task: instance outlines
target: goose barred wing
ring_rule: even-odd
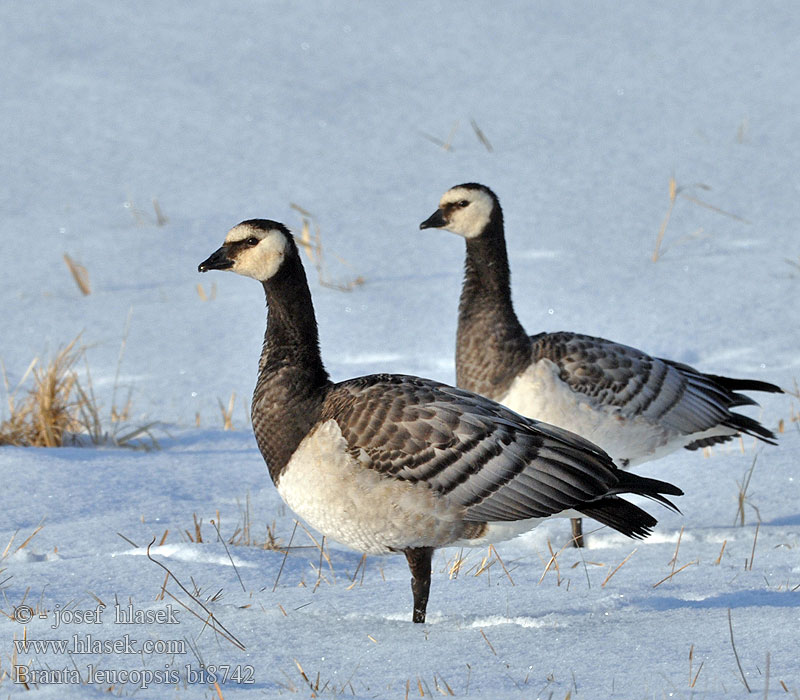
[[[561,378],[574,391],[584,394],[593,405],[615,408],[624,417],[643,417],[682,434],[698,433],[721,425],[768,440],[775,436],[753,419],[731,412],[730,408],[757,403],[735,389],[781,392],[780,388],[764,382],[741,380],[703,374],[684,364],[649,356],[637,349],[599,338],[566,332],[532,335],[533,360],[548,359],[557,365]]]
[[[608,456],[593,444],[566,431],[522,417],[487,399],[434,381],[400,375],[374,375],[336,384],[323,405],[322,420],[333,418],[338,422],[351,454],[364,465],[401,480],[427,483],[437,492],[466,508],[465,519],[477,521],[502,521],[544,517],[623,491],[638,491],[627,484],[621,487],[619,473]]]

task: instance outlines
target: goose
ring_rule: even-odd
[[[610,454],[618,466],[626,468],[661,457],[680,448],[694,450],[729,440],[743,433],[775,445],[775,435],[757,421],[730,409],[757,403],[739,391],[783,393],[781,388],[767,382],[705,374],[683,363],[652,357],[640,350],[602,338],[562,331],[528,336],[513,309],[502,209],[497,195],[483,184],[467,183],[453,187],[442,196],[436,211],[420,225],[420,229],[445,229],[466,239],[465,275],[459,304],[456,349],[456,386],[491,398],[519,413],[582,435]],[[573,545],[584,545],[581,519],[572,519]]]
[[[197,267],[199,271],[227,270],[261,281],[268,305],[267,324],[251,411],[255,438],[277,491],[290,508],[319,532],[353,549],[370,554],[404,553],[412,575],[413,623],[425,622],[433,549],[451,545],[481,545],[513,537],[554,515],[582,513],[636,539],[648,536],[657,519],[619,496],[625,493],[643,495],[677,511],[666,495],[683,495],[680,489],[668,483],[619,471],[609,456],[590,442],[565,430],[523,417],[482,396],[428,379],[404,375],[376,374],[333,383],[322,363],[317,326],[310,291],[294,237],[281,222],[255,219],[242,222],[228,231],[222,246]]]

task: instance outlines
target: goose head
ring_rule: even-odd
[[[231,229],[227,234],[222,246],[198,266],[198,271],[203,272],[211,270],[228,270],[264,282],[272,278],[282,266],[286,257],[297,251],[289,231],[283,224],[270,220],[255,219],[242,222]]]
[[[499,204],[496,195],[488,188],[482,185],[474,183],[467,183],[450,188],[441,198],[438,209],[427,219],[420,224],[420,229],[435,228],[442,228],[462,236],[467,239],[477,238],[482,235],[489,225],[494,213],[499,210]]]

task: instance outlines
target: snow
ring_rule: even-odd
[[[370,558],[356,574],[362,555],[325,542],[330,565],[300,526],[290,553],[220,543],[211,518],[227,541],[249,513],[254,538],[263,541],[268,524],[286,546],[295,524],[270,482],[250,431],[245,403],[254,383],[265,317],[262,291],[250,280],[195,272],[233,224],[255,217],[278,219],[300,232],[298,205],[315,215],[333,280],[365,279],[349,293],[321,285],[309,266],[325,361],[334,380],[379,371],[412,373],[450,382],[464,241],[446,232],[417,230],[447,188],[473,180],[492,186],[504,204],[516,308],[528,332],[567,329],[606,337],[713,372],[772,381],[792,391],[800,369],[799,131],[800,10],[786,2],[725,2],[650,4],[280,2],[113,3],[39,0],[0,3],[4,186],[0,191],[3,317],[0,354],[13,388],[33,358],[51,354],[81,332],[97,397],[109,410],[113,391],[132,392],[132,426],[157,421],[161,449],[147,452],[108,447],[45,449],[0,448],[0,551],[18,530],[0,570],[0,695],[27,692],[9,678],[15,640],[69,639],[89,633],[98,639],[189,640],[185,653],[19,654],[17,662],[58,669],[180,670],[179,683],[64,683],[39,687],[41,698],[85,698],[106,694],[218,698],[213,683],[186,683],[185,666],[229,665],[243,674],[219,686],[226,700],[250,692],[265,696],[425,697],[449,692],[474,697],[739,697],[745,693],[730,637],[729,612],[742,671],[755,695],[800,694],[797,654],[800,590],[800,436],[797,397],[764,395],[754,415],[771,428],[786,424],[778,447],[732,444],[711,454],[678,453],[638,470],[680,484],[682,517],[649,503],[659,530],[645,543],[597,530],[584,554],[566,548],[543,577],[546,565],[567,539],[567,522],[555,521],[497,548],[502,561],[485,550],[436,552],[428,623],[412,626],[408,568],[402,558]],[[168,530],[165,543],[150,550],[247,648],[240,651],[167,596],[158,601],[166,573],[142,553]],[[179,624],[115,624],[114,607],[175,611]],[[53,625],[55,607],[91,611],[104,601],[103,623]],[[93,293],[82,297],[61,258],[65,252],[88,269]],[[669,202],[669,177],[680,187],[657,264],[650,260]],[[755,458],[744,527],[734,526],[739,487]],[[23,604],[50,612],[24,625],[8,616]],[[219,408],[234,393],[233,431],[223,431]],[[173,580],[166,590],[206,617]],[[195,516],[202,519],[203,543],[191,541]],[[493,146],[489,152],[469,124],[473,118]],[[44,518],[43,527],[24,548],[14,551]],[[158,227],[153,197],[169,220]],[[457,577],[449,574],[459,556],[467,557]]]

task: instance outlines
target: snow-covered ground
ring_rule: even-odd
[[[16,662],[37,669],[78,669],[83,683],[40,684],[41,698],[84,698],[112,694],[157,697],[319,696],[545,698],[737,697],[746,693],[742,675],[756,696],[800,697],[800,431],[798,398],[770,395],[753,414],[781,434],[779,447],[732,444],[707,457],[684,451],[640,470],[680,484],[682,517],[647,503],[661,521],[653,538],[637,544],[605,529],[594,533],[584,554],[566,548],[543,576],[549,560],[568,538],[566,521],[548,524],[492,552],[441,550],[436,557],[428,624],[411,625],[408,569],[403,558],[370,558],[356,576],[361,556],[327,542],[320,576],[320,550],[299,526],[289,556],[252,546],[222,546],[210,519],[228,540],[249,514],[253,540],[263,541],[268,528],[286,546],[295,522],[273,489],[249,429],[246,405],[254,380],[266,313],[259,285],[232,275],[197,275],[197,264],[220,244],[227,228],[248,217],[276,218],[300,232],[302,220],[293,203],[314,214],[333,281],[365,280],[349,293],[321,285],[310,271],[324,356],[334,380],[377,371],[414,373],[450,382],[464,242],[446,232],[417,230],[447,187],[473,180],[492,186],[504,205],[517,311],[529,332],[566,329],[602,335],[712,372],[768,380],[793,391],[800,372],[800,173],[800,8],[790,3],[315,2],[8,2],[0,3],[3,186],[0,190],[3,307],[0,357],[14,387],[34,356],[48,356],[81,332],[95,389],[103,405],[132,388],[132,426],[158,421],[159,450],[0,448],[0,553],[18,531],[0,566],[0,697],[26,691],[9,678],[16,640],[124,640],[104,653],[18,652]],[[246,650],[222,638],[168,595],[207,615],[172,579],[144,554],[147,543],[167,532],[150,553],[199,598]],[[93,293],[82,297],[61,257],[65,252],[88,269]],[[656,264],[650,260],[669,201],[670,177],[680,187]],[[114,622],[132,608],[171,613],[146,625]],[[755,458],[743,527],[734,526],[739,488]],[[232,669],[219,691],[197,674],[201,664]],[[234,393],[233,431],[223,431],[219,406]],[[23,625],[25,606],[48,613]],[[128,685],[106,673],[137,670]],[[142,690],[145,669],[162,673]],[[169,221],[157,226],[153,197]],[[42,530],[16,552],[44,517]],[[203,519],[199,544],[193,518]]]

